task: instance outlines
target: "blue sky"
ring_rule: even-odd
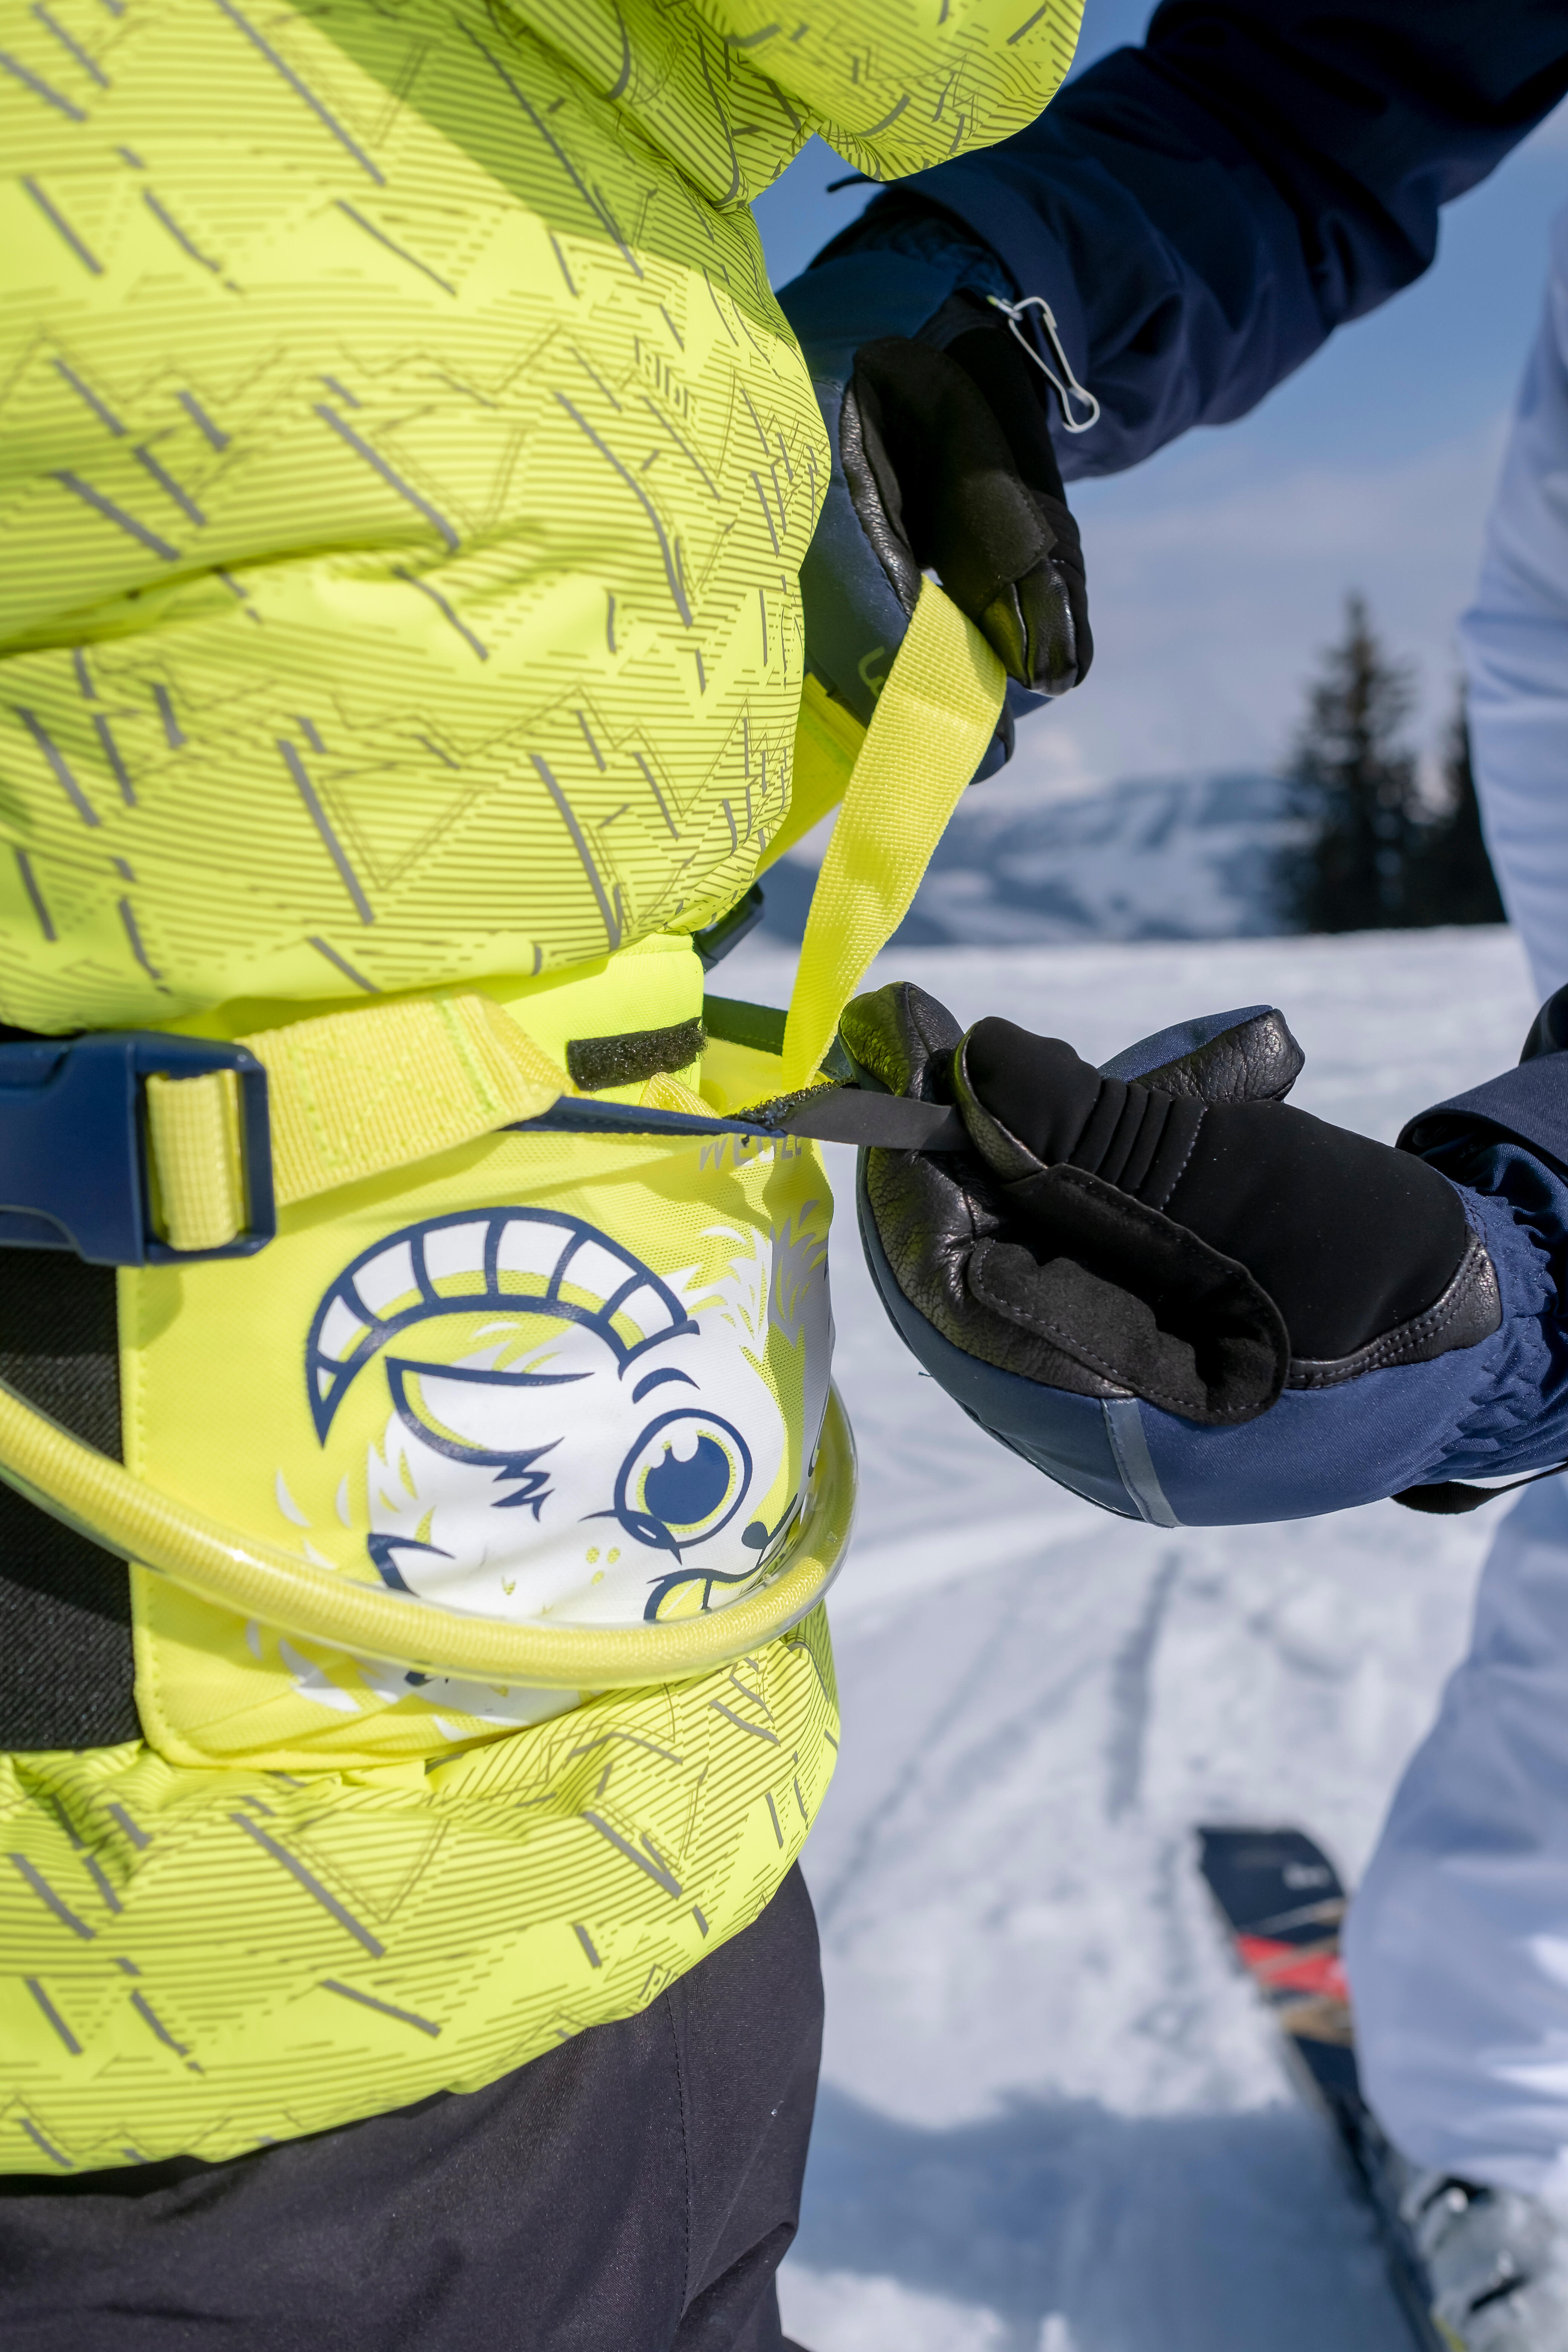
[[[1339,338],[1239,425],[1192,434],[1134,473],[1072,491],[1086,539],[1097,646],[1096,668],[1081,692],[1031,722],[1012,771],[987,791],[1072,791],[1125,775],[1274,763],[1285,751],[1318,651],[1334,633],[1346,591],[1364,592],[1393,650],[1417,662],[1423,698],[1417,732],[1430,745],[1452,695],[1455,624],[1475,580],[1482,526],[1514,390],[1541,310],[1549,220],[1568,199],[1568,109],[1563,110],[1480,187],[1447,211],[1436,265],[1417,285]],[[867,200],[864,189],[825,193],[847,167],[816,142],[755,207],[773,279],[782,285]],[[1149,9],[1121,0],[1088,0],[1078,68],[1141,33]]]

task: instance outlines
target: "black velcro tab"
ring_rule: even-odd
[[[566,1050],[567,1068],[574,1084],[587,1093],[643,1083],[658,1075],[674,1073],[689,1066],[701,1055],[706,1041],[702,1019],[696,1017],[667,1027],[568,1041]]]

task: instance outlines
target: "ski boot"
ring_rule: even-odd
[[[1435,2171],[1415,2172],[1401,2200],[1401,2212],[1430,2279],[1434,2319],[1457,2352],[1568,2352],[1568,2216],[1541,2200],[1511,2190],[1487,2188]]]

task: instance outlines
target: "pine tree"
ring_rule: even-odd
[[[1372,625],[1363,598],[1353,594],[1346,600],[1344,635],[1326,654],[1322,674],[1309,688],[1308,708],[1288,773],[1292,809],[1310,825],[1305,844],[1282,854],[1275,872],[1280,914],[1290,927],[1318,933],[1399,926],[1428,919],[1412,910],[1409,867],[1419,825],[1415,758],[1400,738],[1414,700],[1410,668],[1389,658]]]
[[[1468,728],[1461,692],[1448,726],[1443,765],[1447,805],[1421,826],[1410,862],[1407,890],[1415,922],[1432,925],[1500,922],[1506,918],[1483,836],[1472,768]]]

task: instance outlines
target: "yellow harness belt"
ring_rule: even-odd
[[[826,1184],[810,1147],[737,1133],[736,1110],[815,1076],[844,1001],[906,908],[932,845],[990,737],[1004,685],[995,658],[939,590],[930,586],[852,769],[808,929],[781,1061],[716,1042],[691,1069],[620,1090],[627,1132],[573,1130],[564,1039],[579,1024],[630,1029],[640,1008],[700,1005],[700,972],[686,941],[644,940],[578,984],[439,992],[243,1032],[268,1075],[279,1234],[258,1257],[124,1269],[120,1277],[125,1466],[84,1447],[7,1389],[0,1392],[0,1476],[132,1560],[142,1745],[0,1760],[0,1999],[7,2053],[0,2168],[91,2168],[184,2151],[215,2158],[490,2079],[581,2028],[630,2012],[763,1906],[796,1853],[831,1774],[837,1728],[822,1594],[845,1552],[853,1503],[852,1443],[826,1385]],[[150,1143],[163,1230],[174,1245],[210,1246],[245,1221],[233,1082],[220,1076],[149,1084]],[[826,806],[852,767],[831,713],[800,782]]]

